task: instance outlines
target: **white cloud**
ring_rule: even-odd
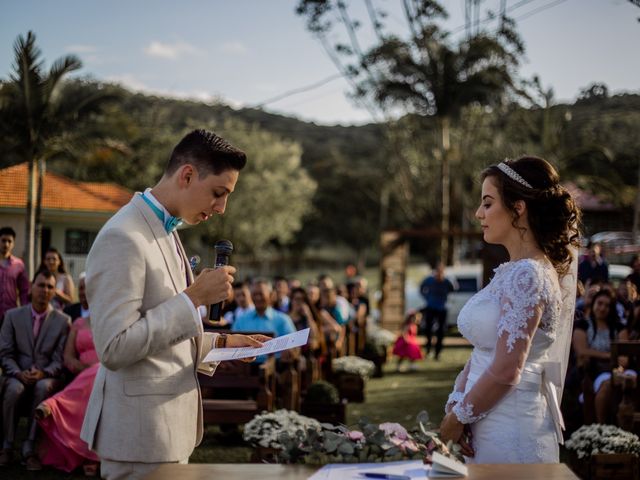
[[[75,44],[71,44],[73,45],[68,45],[64,47],[65,51],[77,54],[89,53],[93,53],[97,52],[97,48],[95,46],[91,45]]]
[[[228,104],[228,100],[224,99],[220,96],[201,90],[186,91],[155,88],[149,86],[132,74],[126,73],[124,74],[107,77],[107,81],[117,83],[132,91],[137,92],[171,98],[198,101],[206,103],[223,103]]]
[[[223,43],[219,48],[219,51],[225,54],[234,55],[245,55],[248,51],[247,47],[242,43],[238,41],[231,41]]]
[[[131,74],[125,73],[126,74],[107,76],[106,81],[120,84],[126,88],[136,92],[151,92],[151,90],[148,86]]]
[[[182,55],[195,55],[200,53],[200,50],[196,47],[184,41],[178,41],[172,44],[170,43],[165,43],[158,41],[152,41],[148,46],[144,48],[144,53],[149,56],[168,59],[175,60]]]

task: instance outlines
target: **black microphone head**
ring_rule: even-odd
[[[230,255],[233,251],[233,244],[228,240],[220,240],[215,243],[215,244],[214,248],[216,252],[216,255]]]

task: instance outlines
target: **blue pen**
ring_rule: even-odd
[[[379,473],[369,472],[365,472],[360,474],[367,478],[381,479],[390,480],[410,480],[410,477],[406,475],[393,474]]]

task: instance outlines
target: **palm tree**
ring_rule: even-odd
[[[29,171],[25,237],[26,241],[26,261],[29,274],[33,275],[35,263],[39,257],[39,252],[42,228],[41,220],[42,188],[47,159],[68,150],[78,122],[98,111],[106,100],[113,96],[105,91],[82,95],[66,91],[64,77],[82,67],[80,59],[73,55],[67,55],[55,61],[47,73],[44,68],[40,49],[36,45],[35,33],[29,31],[26,37],[19,35],[14,45],[14,62],[9,80],[0,84],[0,132],[6,143],[2,149],[12,163],[28,162]]]
[[[486,106],[500,105],[509,90],[520,93],[515,84],[515,70],[524,49],[511,20],[502,17],[498,30],[494,33],[480,32],[473,36],[455,43],[450,41],[450,34],[439,27],[434,20],[447,15],[445,9],[435,0],[402,0],[409,33],[407,40],[394,35],[384,35],[381,16],[368,0],[370,18],[378,37],[377,45],[365,52],[359,45],[355,34],[361,22],[351,20],[346,11],[346,3],[339,0],[333,5],[330,0],[300,0],[297,12],[308,17],[308,29],[324,40],[336,16],[345,27],[351,40],[350,45],[336,45],[336,52],[354,56],[357,60],[343,70],[355,84],[355,97],[372,100],[384,110],[398,112],[398,109],[425,117],[435,117],[440,145],[437,154],[441,169],[441,259],[449,262],[450,194],[451,129],[465,107],[475,104]]]

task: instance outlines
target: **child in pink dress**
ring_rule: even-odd
[[[423,358],[422,352],[417,341],[417,329],[421,319],[421,313],[414,311],[409,311],[406,316],[401,335],[396,339],[393,350],[393,354],[398,357],[397,371],[400,371],[401,365],[404,359],[408,359],[410,363],[410,370],[415,370],[415,361]]]
[[[65,365],[69,370],[78,375],[64,389],[41,403],[36,412],[39,425],[44,434],[39,450],[42,463],[67,472],[71,472],[83,464],[86,475],[95,475],[99,458],[94,452],[90,451],[86,443],[80,439],[80,432],[87,405],[99,364],[87,318],[78,317],[72,325],[65,349]]]

